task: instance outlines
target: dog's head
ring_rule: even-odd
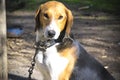
[[[62,36],[63,37],[65,36],[63,35],[69,36],[71,28],[73,21],[73,17],[71,11],[67,8],[61,3],[56,1],[51,1],[47,2],[43,4],[42,3],[36,12],[35,19],[36,23],[35,30],[37,34],[37,40],[39,40],[39,37],[40,35],[47,39],[57,39]]]

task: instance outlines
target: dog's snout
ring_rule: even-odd
[[[48,30],[48,37],[52,38],[53,37],[55,36],[55,31],[54,30],[50,30],[49,32]]]

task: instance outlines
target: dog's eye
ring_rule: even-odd
[[[45,12],[44,17],[47,19],[49,19],[48,13],[47,15]]]
[[[59,20],[63,18],[63,16],[59,16],[58,18]]]

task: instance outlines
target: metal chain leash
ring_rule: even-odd
[[[29,69],[28,71],[29,73],[29,78],[28,76],[29,80],[31,80],[31,75],[32,75],[35,64],[35,61],[32,61],[31,64],[32,65]]]
[[[36,49],[35,54],[31,63],[31,65],[28,71],[29,73],[28,80],[31,80],[31,76],[33,72],[34,67],[36,62],[35,61],[36,54],[38,53],[38,48],[36,46]]]
[[[35,68],[35,62],[36,64],[35,58],[37,54],[39,51],[39,50],[43,52],[44,52],[46,48],[42,43],[42,46],[40,42],[38,42],[34,44],[36,45],[34,46],[35,50],[35,54],[31,63],[31,65],[28,71],[29,73],[28,80],[32,80],[31,76],[33,72],[34,66]]]
[[[55,41],[53,40],[49,40],[47,41],[42,42],[44,41],[42,41],[36,42],[34,48],[35,46],[35,54],[31,63],[31,65],[28,71],[29,73],[28,80],[32,80],[31,76],[33,72],[34,66],[35,68],[35,62],[36,64],[35,58],[38,52],[41,51],[44,53],[48,47],[49,47],[55,44]],[[44,55],[43,54],[43,56],[44,56]]]
[[[49,40],[45,41],[42,41],[36,42],[34,47],[35,49],[35,53],[33,59],[31,63],[31,65],[28,71],[29,73],[28,80],[32,80],[31,76],[33,72],[35,65],[36,61],[35,60],[36,55],[40,52],[38,51],[42,51],[44,53],[48,47],[49,47],[55,44],[57,41],[53,40]],[[73,41],[72,40],[71,38],[66,38],[64,41],[70,44],[69,42]],[[43,59],[45,59],[45,55],[43,53]],[[66,45],[66,44],[65,43],[65,45]]]

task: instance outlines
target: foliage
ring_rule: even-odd
[[[120,0],[56,0],[62,2],[68,5],[69,6],[75,8],[72,6],[80,6],[78,7],[85,6],[90,6],[91,8],[91,10],[106,11],[111,12],[115,11],[113,12],[119,12],[120,8],[119,3],[120,5]],[[46,2],[47,1],[51,1],[49,0],[11,0],[13,1],[7,0],[7,3],[10,3],[6,5],[9,7],[6,7],[10,10],[15,10],[12,8],[19,9],[30,10],[34,10],[42,3]]]

